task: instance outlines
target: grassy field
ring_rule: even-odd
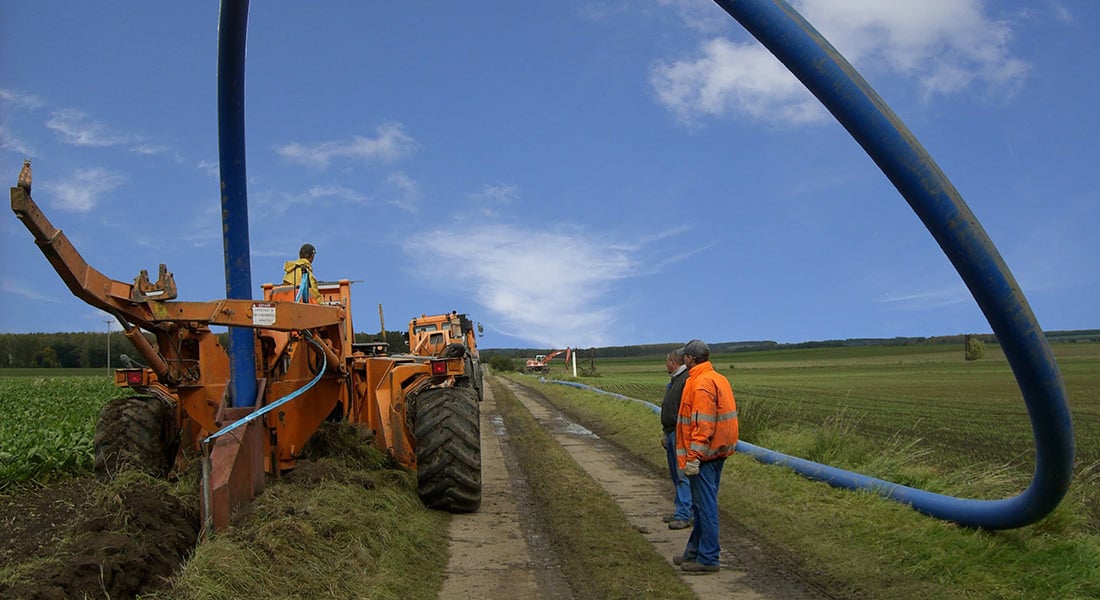
[[[996,496],[1019,490],[1018,484],[1029,481],[1034,467],[1034,447],[1029,418],[1014,377],[998,347],[988,346],[984,360],[965,362],[961,349],[949,345],[863,348],[832,348],[742,353],[714,357],[712,363],[733,382],[745,441],[814,460],[790,433],[828,425],[879,445],[909,444],[918,461],[940,471],[980,464],[1004,471],[1004,488],[990,491]],[[1066,386],[1075,433],[1077,481],[1095,484],[1100,476],[1100,344],[1060,344],[1053,347]],[[578,380],[607,390],[659,404],[666,379],[662,360],[604,360],[599,366],[601,377]],[[1100,497],[1093,497],[1088,526],[1092,533],[1100,533]],[[550,376],[565,377],[561,367]]]
[[[1029,483],[1034,461],[1029,421],[1011,372],[996,347],[988,347],[983,361],[964,362],[961,347],[916,347],[841,348],[745,353],[713,357],[714,366],[730,378],[738,400],[743,439],[764,447],[894,481],[961,497],[998,498],[1018,494]],[[1098,517],[1100,462],[1100,344],[1066,344],[1053,347],[1069,392],[1077,445],[1077,466],[1071,490],[1056,512],[1033,526],[1002,532],[974,531],[938,521],[871,494],[836,490],[738,455],[726,466],[722,506],[769,540],[793,552],[809,570],[818,567],[855,596],[902,598],[947,597],[1000,598],[1090,598],[1100,596],[1100,521]],[[661,468],[664,457],[655,443],[656,417],[646,407],[562,386],[542,385],[541,389],[589,427]],[[599,362],[600,377],[581,379],[583,383],[658,404],[667,380],[661,359]],[[565,375],[560,366],[550,377]]]

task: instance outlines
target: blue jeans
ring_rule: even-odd
[[[689,521],[693,520],[691,487],[687,477],[682,475],[679,471],[676,458],[675,431],[664,434],[667,460],[675,492],[674,515],[676,520]]]
[[[687,477],[690,482],[694,523],[683,555],[685,560],[691,560],[704,565],[718,565],[720,552],[717,494],[725,458],[701,462],[699,475]]]

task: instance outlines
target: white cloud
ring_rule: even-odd
[[[390,196],[388,203],[410,213],[416,213],[418,209],[422,196],[417,182],[401,172],[390,174],[386,180],[387,186],[393,189],[393,193]]]
[[[417,147],[417,142],[406,133],[402,125],[390,123],[379,126],[376,131],[377,136],[373,138],[354,135],[349,141],[329,141],[310,144],[292,143],[281,147],[276,150],[278,154],[291,161],[308,166],[321,169],[327,168],[333,160],[342,159],[369,161],[391,162],[411,154]]]
[[[684,25],[695,31],[706,34],[711,34],[723,29],[728,30],[732,22],[730,16],[719,6],[710,0],[657,0],[660,5],[672,7],[677,15]]]
[[[823,120],[826,114],[816,99],[765,49],[757,44],[736,44],[721,37],[703,43],[697,58],[656,64],[652,71],[651,81],[660,102],[686,121],[701,116],[743,115],[775,122],[803,123]]]
[[[39,108],[43,104],[39,98],[33,95],[19,93],[4,89],[0,89],[0,99],[3,103],[8,104],[20,109],[29,110],[33,110]]]
[[[498,207],[508,205],[521,198],[520,189],[517,185],[504,183],[497,184],[483,184],[480,190],[466,195],[474,206],[474,210],[483,217],[499,217]]]
[[[198,170],[207,175],[216,179],[220,178],[220,164],[218,161],[200,160],[195,166]]]
[[[60,299],[53,295],[49,295],[21,286],[15,281],[8,279],[0,281],[0,290],[6,295],[14,295],[31,301],[38,302],[61,303]]]
[[[796,8],[857,68],[898,74],[913,81],[925,99],[972,90],[1008,96],[1021,86],[1028,73],[1028,64],[1010,55],[1011,30],[1007,22],[994,19],[984,12],[980,0],[930,0],[922,3],[884,2],[877,0],[796,0]],[[688,122],[698,117],[743,116],[775,122],[807,123],[821,119],[826,114],[804,87],[757,42],[735,43],[722,37],[703,41],[691,57],[657,63],[652,69],[651,82],[661,103]],[[683,2],[666,2],[678,7]]]
[[[361,204],[370,201],[367,197],[353,189],[342,186],[334,185],[318,185],[310,188],[307,192],[307,196],[312,199],[321,199],[330,198],[342,201]]]
[[[0,124],[0,148],[2,148],[27,157],[32,157],[37,154],[28,143],[14,135],[4,126]]]
[[[587,231],[553,228],[532,230],[506,225],[482,225],[464,231],[461,244],[424,244],[409,241],[404,251],[419,263],[417,272],[428,278],[446,270],[448,282],[464,282],[475,301],[487,310],[495,328],[509,335],[550,347],[604,346],[610,339],[616,316],[612,295],[616,282],[637,275],[646,262],[637,258],[638,248],[607,241],[607,235],[596,236]],[[416,239],[445,239],[453,237],[453,232],[425,233]],[[469,248],[478,248],[472,255]]]
[[[303,191],[294,193],[265,190],[258,190],[250,194],[250,201],[259,207],[258,213],[266,217],[278,218],[296,206],[326,206],[343,205],[378,206],[381,202],[378,198],[386,198],[386,202],[412,214],[417,211],[421,197],[418,184],[403,173],[394,173],[386,179],[382,191],[364,192],[354,188],[332,183],[321,183],[311,186]]]
[[[480,190],[468,195],[472,200],[495,204],[509,204],[519,198],[520,192],[518,186],[511,184],[505,184],[484,184]]]
[[[1063,3],[1056,0],[1051,0],[1050,5],[1056,19],[1065,24],[1071,24],[1076,22],[1076,15],[1066,6]]]
[[[58,208],[66,211],[85,213],[95,208],[102,196],[111,192],[123,184],[126,180],[123,176],[100,168],[78,169],[68,180],[50,182],[43,185],[44,190]]]
[[[932,310],[974,301],[966,287],[962,283],[938,289],[906,294],[883,294],[874,300],[878,303],[892,305],[904,310]]]
[[[143,155],[155,155],[171,152],[170,148],[163,145],[151,143],[140,136],[121,132],[93,119],[82,111],[75,109],[61,109],[52,112],[46,123],[46,127],[56,132],[64,142],[72,145],[86,147],[102,147],[125,146],[132,152]]]
[[[134,137],[112,130],[103,124],[90,119],[84,112],[73,109],[61,109],[51,113],[51,118],[46,122],[46,127],[57,132],[66,143],[81,146],[101,147],[127,144],[134,141]]]
[[[167,147],[159,144],[139,143],[130,148],[131,151],[142,155],[153,155],[166,153],[171,150]]]
[[[1013,34],[1007,22],[996,20],[985,14],[980,0],[929,0],[920,3],[882,2],[871,0],[804,0],[799,4],[804,16],[850,61],[856,64],[866,63],[871,67],[884,66],[906,77],[914,78],[925,96],[956,93],[973,86],[1009,94],[1021,85],[1027,74],[1027,65],[1022,61],[1011,57],[1008,47]]]

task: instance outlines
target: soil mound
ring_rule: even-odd
[[[67,542],[19,582],[6,588],[0,585],[0,597],[42,600],[91,597],[130,598],[162,588],[194,549],[198,537],[199,519],[197,503],[185,502],[171,494],[167,483],[133,473],[100,488],[85,506],[73,525]]]

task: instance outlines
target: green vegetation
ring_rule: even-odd
[[[107,364],[108,344],[110,345],[110,365],[119,366],[119,355],[124,353],[135,354],[130,344],[118,329],[118,324],[114,323],[115,331],[111,332],[109,343],[107,333],[94,333],[86,332],[21,334],[0,333],[0,368],[105,368]]]
[[[106,376],[98,378],[74,376],[48,377],[20,377],[0,376],[0,491],[22,484],[34,483],[43,484],[61,477],[90,471],[92,465],[94,428],[99,409],[110,399],[125,395],[126,390],[118,390]]]
[[[981,360],[984,356],[984,342],[983,342],[975,336],[967,336],[965,344],[965,354],[966,360]]]
[[[989,345],[984,360],[967,363],[961,346],[939,348],[926,346],[804,349],[717,355],[712,361],[732,382],[738,400],[743,439],[765,447],[882,478],[961,497],[999,498],[1019,493],[1029,482],[1034,463],[1029,421],[1014,380],[997,346]],[[879,598],[967,597],[972,598],[1100,598],[1100,524],[1097,492],[1100,475],[1100,344],[1059,344],[1054,347],[1068,390],[1077,438],[1078,468],[1069,495],[1054,513],[1038,523],[1017,530],[994,532],[967,529],[933,519],[873,494],[837,490],[739,455],[728,461],[720,500],[724,510],[771,542],[793,553],[808,571],[822,572],[854,595]],[[664,456],[653,440],[658,418],[645,406],[563,386],[535,383],[534,378],[517,378],[549,395],[561,408],[595,432],[640,456],[662,473]],[[666,379],[661,358],[600,361],[600,388],[655,403],[660,401]]]
[[[540,516],[574,594],[579,598],[658,598],[662,599],[693,598],[693,594],[678,578],[672,567],[632,526],[614,499],[575,462],[568,452],[543,431],[532,416],[507,389],[491,379],[493,393],[509,433],[509,441],[531,487],[531,502]]]
[[[121,366],[120,355],[125,354],[140,361],[139,357],[129,341],[118,328],[118,323],[112,323],[113,331],[108,333],[76,332],[19,334],[0,333],[0,369],[33,369],[37,370],[50,369],[47,373],[57,375],[56,369],[106,369],[108,364],[114,367]],[[386,341],[391,353],[408,352],[407,333],[400,331],[387,331],[374,334],[355,333],[354,342]],[[228,347],[227,333],[217,334],[223,347]],[[145,332],[145,337],[152,343],[156,343],[153,335]]]
[[[516,371],[516,367],[512,359],[500,354],[495,353],[491,353],[484,357],[483,358],[494,372],[503,373]]]

